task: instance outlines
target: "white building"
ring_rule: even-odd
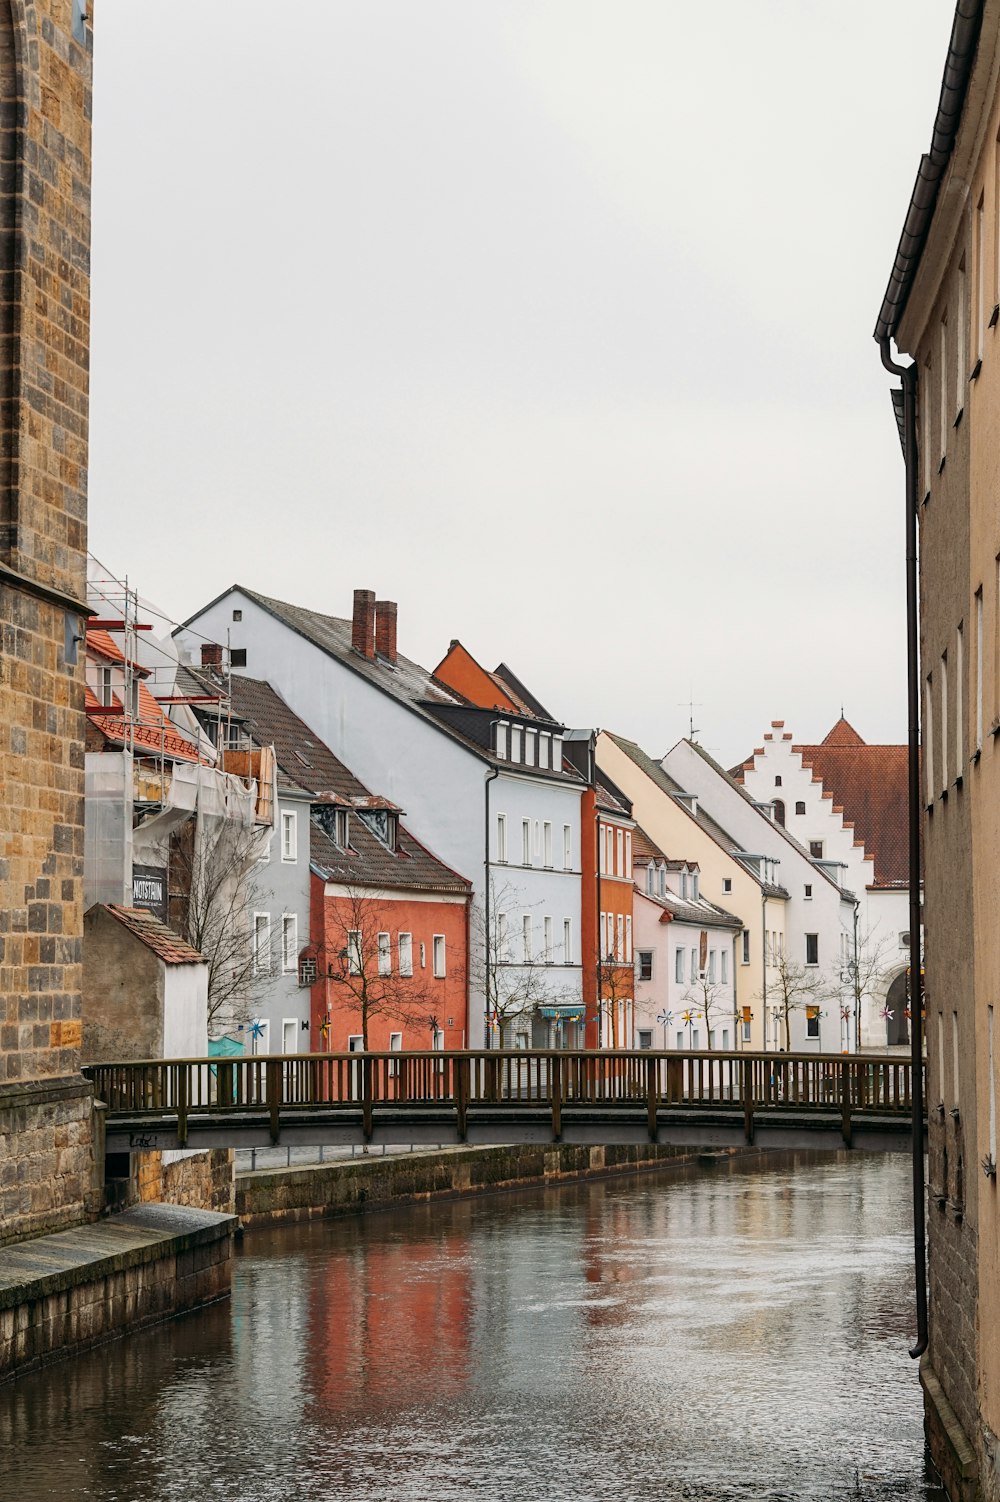
[[[395,602],[376,602],[370,591],[355,591],[352,619],[327,616],[235,585],[194,615],[174,635],[195,661],[203,643],[228,644],[230,669],[264,679],[362,781],[407,810],[408,821],[435,856],[474,881],[470,952],[470,1047],[484,1046],[487,998],[503,966],[503,987],[532,999],[530,1031],[534,1045],[569,1039],[559,1020],[582,1013],[580,942],[581,888],[580,811],[585,781],[563,757],[563,726],[540,718],[476,707],[434,679],[430,672],[397,652]]]
[[[753,1000],[739,993],[739,976],[746,973],[740,962],[743,919],[714,904],[701,894],[699,866],[694,862],[668,859],[639,827],[634,832],[634,894],[636,1035],[633,1046],[661,1050],[735,1049],[751,1043]]]
[[[854,936],[855,896],[837,879],[846,876],[844,868],[815,860],[775,817],[771,799],[757,800],[695,743],[683,738],[663,757],[661,765],[687,792],[696,795],[701,807],[733,836],[744,852],[769,859],[777,869],[777,878],[789,895],[785,905],[783,951],[777,956],[762,1005],[765,1009],[765,1047],[788,1045],[794,1051],[838,1052],[856,1047],[855,1010],[848,983],[850,957]]]
[[[842,716],[820,744],[796,744],[782,721],[774,721],[762,743],[734,774],[754,801],[773,804],[776,819],[809,853],[817,868],[837,876],[858,898],[856,936],[852,933],[848,987],[853,986],[855,973],[862,991],[861,1047],[904,1045],[909,1037],[906,996],[909,934],[907,787],[907,749],[905,745],[868,745]]]

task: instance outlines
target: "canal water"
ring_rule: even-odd
[[[308,1502],[342,1498],[357,1502],[570,1502],[780,1502],[928,1502],[918,1382],[906,1349],[914,1329],[906,1156],[856,1156],[749,1171],[707,1167],[682,1181],[650,1176],[531,1191],[247,1236],[238,1256],[232,1300],[0,1388],[0,1497],[18,1502],[91,1498],[106,1502]]]

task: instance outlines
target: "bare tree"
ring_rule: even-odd
[[[713,1022],[720,1019],[729,1020],[735,1018],[733,998],[729,986],[723,987],[715,982],[707,968],[699,971],[697,980],[691,983],[681,998],[686,1004],[693,1019],[703,1018],[705,1023],[707,1049],[712,1050]]]
[[[268,989],[272,965],[270,923],[255,925],[254,914],[257,909],[267,909],[270,893],[260,882],[260,864],[269,831],[227,820],[190,819],[171,840],[171,915],[186,941],[200,952],[208,969],[208,1035],[213,1038],[231,1026],[251,1022],[256,1004]]]
[[[890,955],[895,958],[896,951],[890,935],[878,936],[872,928],[859,935],[856,924],[846,957],[840,972],[839,983],[830,988],[830,996],[844,1006],[844,997],[849,997],[854,1016],[856,1045],[860,1047],[862,1002],[867,999],[873,1002],[881,996],[885,977],[893,967],[890,961]]]
[[[328,939],[316,956],[329,983],[331,1004],[357,1017],[365,1051],[369,1050],[369,1025],[380,1017],[411,1027],[425,1027],[433,1034],[439,1026],[434,1010],[439,998],[439,989],[428,983],[422,970],[414,968],[411,951],[409,962],[399,956],[394,965],[391,941],[394,914],[391,907],[367,889],[351,886],[344,897],[329,900],[326,915]],[[452,979],[462,977],[452,960]]]
[[[828,984],[818,970],[793,962],[783,950],[776,956],[770,969],[777,978],[775,982],[768,984],[766,996],[759,997],[780,1014],[784,1030],[786,1051],[790,1051],[790,1029],[792,1012],[807,1011],[815,1007],[818,1013],[829,994]],[[775,994],[778,999],[778,1006],[774,1006]]]
[[[597,983],[598,1005],[608,1018],[608,1031],[610,1046],[613,1050],[626,1046],[626,1039],[618,1039],[619,1003],[634,1000],[634,964],[618,960],[614,954],[610,953],[597,963]]]
[[[486,1042],[489,1047],[494,1033],[501,1048],[506,1034],[520,1018],[530,1018],[538,1007],[558,1000],[564,989],[553,983],[554,956],[535,946],[533,924],[530,938],[524,919],[530,919],[522,893],[508,882],[498,887],[491,875],[488,905],[475,901],[472,908],[470,969],[473,985],[483,995],[486,1014]]]

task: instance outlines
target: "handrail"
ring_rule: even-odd
[[[764,1112],[827,1113],[839,1122],[845,1144],[851,1146],[853,1121],[860,1116],[909,1117],[913,1098],[910,1058],[898,1055],[722,1052],[714,1051],[415,1050],[263,1055],[96,1063],[83,1067],[110,1118],[176,1118],[178,1141],[187,1141],[191,1117],[223,1119],[242,1112],[266,1117],[272,1140],[279,1140],[282,1116],[290,1120],[304,1111],[358,1111],[364,1138],[372,1140],[376,1108],[453,1108],[459,1139],[466,1137],[470,1109],[505,1112],[520,1105],[546,1108],[555,1140],[561,1137],[567,1108],[601,1112],[624,1107],[644,1111],[651,1140],[657,1139],[659,1113],[674,1110],[730,1110],[742,1116],[745,1140],[753,1142],[756,1121]]]

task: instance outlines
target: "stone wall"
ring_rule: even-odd
[[[13,1082],[68,1079],[79,1069],[83,878],[84,694],[82,640],[85,599],[87,445],[88,441],[91,40],[88,22],[74,32],[72,0],[0,0],[0,803],[4,821],[0,855],[0,1123],[0,1174],[7,1207],[1,1236],[32,1234],[61,1218],[84,1218],[92,1208],[86,1164],[86,1087],[78,1080],[79,1104],[62,1119],[49,1100],[39,1100],[37,1121],[31,1119],[32,1101]],[[30,1191],[42,1162],[53,1163],[51,1207]]]
[[[736,1149],[709,1154],[692,1153],[686,1149],[652,1144],[597,1147],[561,1144],[458,1148],[381,1157],[373,1154],[298,1168],[270,1169],[236,1175],[236,1212],[244,1226],[332,1217],[429,1199],[453,1197],[611,1174],[675,1167],[679,1172],[693,1171],[707,1162],[728,1166],[760,1161],[755,1149]]]
[[[236,1198],[235,1153],[228,1149],[216,1149],[173,1158],[160,1152],[150,1152],[137,1155],[137,1198],[140,1203],[161,1202],[230,1214],[234,1213]]]
[[[144,1207],[98,1223],[0,1250],[0,1381],[229,1294],[234,1218],[159,1205]]]
[[[23,1237],[41,1235],[96,1215],[100,1211],[103,1171],[92,1134],[93,1092],[89,1082],[77,1077],[11,1084],[0,1090],[0,1247]]]

